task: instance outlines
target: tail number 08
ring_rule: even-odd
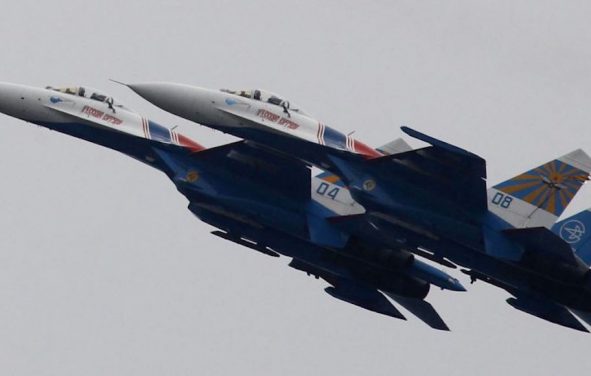
[[[504,193],[497,192],[493,197],[491,201],[493,204],[499,206],[503,208],[509,208],[513,200],[511,196],[503,194]]]

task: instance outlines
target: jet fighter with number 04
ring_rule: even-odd
[[[325,290],[331,296],[369,310],[400,319],[406,318],[386,296],[391,298],[433,328],[447,330],[447,326],[431,305],[424,300],[432,284],[452,291],[466,291],[457,279],[417,258],[403,249],[378,247],[370,240],[359,238],[346,242],[325,218],[363,213],[363,208],[353,201],[347,190],[312,176],[310,169],[302,162],[265,149],[254,147],[242,141],[207,149],[180,133],[149,120],[130,110],[109,96],[88,88],[76,87],[42,89],[12,84],[0,84],[0,112],[66,134],[119,151],[165,173],[189,202],[189,209],[203,221],[217,228],[212,234],[270,256],[284,255],[293,259],[288,266],[326,280],[331,285]],[[342,245],[337,250],[333,244]]]

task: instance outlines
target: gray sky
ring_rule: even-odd
[[[371,313],[333,299],[323,292],[324,284],[286,267],[287,258],[273,259],[209,235],[212,228],[196,220],[186,208],[187,202],[163,175],[117,153],[0,115],[0,229],[0,373],[6,375],[224,375],[228,374],[423,375],[430,373],[462,375],[534,374],[543,375],[589,370],[589,336],[559,327],[514,310],[504,302],[508,294],[477,282],[467,293],[431,292],[429,298],[452,328],[451,334],[434,331],[412,316],[405,322]],[[498,182],[581,146],[591,153],[591,74],[591,7],[588,2],[528,1],[368,1],[243,2],[213,1],[98,1],[53,1],[7,1],[0,14],[0,80],[37,86],[83,84],[105,90],[135,110],[163,124],[175,124],[208,147],[230,142],[232,138],[161,112],[126,89],[106,81],[109,77],[130,82],[165,80],[210,87],[261,87],[280,93],[332,126],[376,146],[401,136],[399,125],[408,125],[477,153],[488,160],[489,182]],[[585,186],[566,214],[591,206],[591,187]],[[468,286],[467,277],[455,273]]]

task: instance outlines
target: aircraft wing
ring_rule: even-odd
[[[254,115],[239,113],[224,108],[225,113],[238,117],[240,121],[250,124],[247,128],[262,130],[270,137],[268,146],[272,143],[273,147],[282,150],[282,145],[290,145],[290,149],[284,151],[301,157],[305,156],[318,165],[326,165],[326,169],[336,173],[348,183],[361,187],[368,177],[385,178],[397,185],[402,179],[407,186],[420,187],[423,192],[421,196],[437,197],[435,204],[441,207],[440,211],[448,212],[450,208],[457,208],[476,216],[487,210],[486,173],[486,162],[478,156],[460,148],[436,139],[406,127],[401,129],[410,136],[431,144],[430,147],[410,151],[408,146],[397,141],[384,146],[386,154],[391,150],[397,153],[376,158],[370,159],[365,155],[358,154],[336,146],[319,144],[313,134],[304,134],[297,137],[271,129],[260,122]],[[294,138],[299,140],[301,150],[293,150]],[[246,134],[235,134],[241,137],[248,138]],[[284,143],[286,138],[290,138],[290,142]],[[425,206],[434,207],[430,203]]]
[[[484,159],[472,153],[419,132],[407,127],[400,128],[410,136],[433,145],[432,146],[424,148],[386,156],[370,160],[370,164],[387,169],[393,169],[393,163],[396,167],[396,174],[399,179],[406,176],[408,180],[422,182],[422,186],[440,197],[444,197],[469,210],[480,213],[487,210],[486,173],[486,163]]]

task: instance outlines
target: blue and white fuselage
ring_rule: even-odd
[[[584,182],[590,178],[591,158],[579,149],[486,190],[486,160],[468,151],[403,126],[404,133],[431,145],[420,149],[381,153],[357,141],[349,142],[349,138],[331,128],[328,143],[321,123],[277,97],[273,99],[256,90],[237,91],[215,90],[174,83],[155,82],[126,85],[146,100],[167,111],[184,118],[247,140],[258,146],[318,167],[330,173],[323,178],[328,182],[342,179],[353,199],[365,208],[364,214],[342,218],[331,218],[329,222],[349,235],[373,242],[373,246],[390,248],[403,247],[419,254],[429,250],[441,260],[447,259],[472,270],[464,270],[474,279],[481,279],[505,289],[516,298],[507,302],[516,308],[554,322],[580,330],[587,330],[569,313],[567,308],[591,313],[591,275],[588,262],[579,258],[566,243],[550,230]],[[338,246],[338,235],[326,236],[331,230],[319,234],[311,233],[312,239]],[[319,193],[334,192],[319,186]]]
[[[207,149],[182,134],[142,117],[108,96],[91,89],[80,87],[42,89],[10,84],[0,84],[0,112],[119,151],[164,172],[189,201],[189,209],[201,219],[221,230],[213,233],[224,238],[271,255],[278,253],[293,257],[292,267],[324,278],[334,287],[328,293],[338,298],[371,310],[400,318],[404,318],[377,290],[381,290],[397,299],[412,299],[406,304],[432,307],[422,300],[428,292],[430,283],[451,290],[461,291],[465,290],[456,279],[401,250],[375,251],[368,258],[365,250],[373,245],[359,240],[337,250],[330,246],[332,242],[349,241],[325,220],[333,216],[362,214],[365,210],[353,200],[346,189],[323,179],[310,177],[310,169],[305,165],[248,145],[242,142]],[[426,322],[439,329],[447,328],[437,314],[429,312]]]

